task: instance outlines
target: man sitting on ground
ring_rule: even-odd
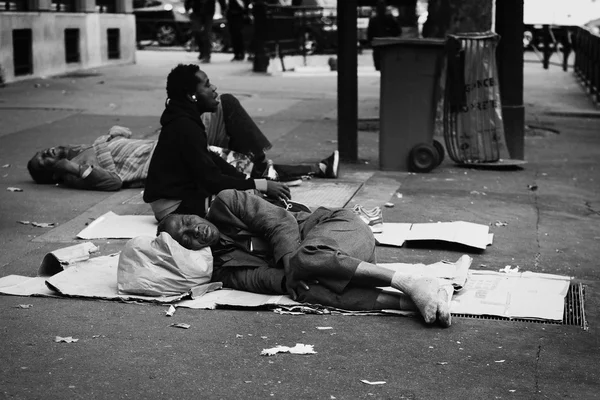
[[[156,140],[131,139],[132,132],[127,128],[115,126],[109,130],[108,134],[100,137],[91,145],[62,145],[38,151],[28,162],[27,167],[32,178],[39,184],[59,184],[78,189],[113,191],[129,187],[142,187],[147,177],[150,160],[156,146]],[[337,178],[339,157],[337,151],[329,157],[318,163],[303,165],[292,165],[272,164],[266,157],[265,151],[271,148],[271,144],[246,111],[236,97],[230,94],[222,94],[216,112],[203,114],[201,118],[206,127],[210,149],[222,154],[222,148],[242,154],[253,166],[250,173],[252,178],[266,177],[273,180],[289,181],[306,175],[324,178]]]
[[[312,213],[304,212],[291,213],[251,193],[234,190],[224,190],[217,195],[204,219],[194,215],[170,214],[159,223],[157,233],[166,232],[182,246],[191,250],[197,250],[210,246],[214,257],[212,280],[223,282],[223,287],[265,294],[289,294],[297,301],[349,310],[372,310],[389,309],[412,310],[416,307],[427,323],[437,322],[444,327],[450,326],[449,293],[435,278],[408,275],[379,266],[375,263],[375,239],[369,227],[351,209],[329,209],[321,207]],[[376,288],[390,286],[403,292],[405,296],[384,292]],[[470,263],[469,256],[464,256],[456,263]]]

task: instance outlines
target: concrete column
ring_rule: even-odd
[[[52,0],[29,0],[28,2],[29,10],[32,11],[47,11],[51,10],[52,4]]]
[[[90,13],[96,12],[96,4],[95,0],[76,0],[76,4],[75,2],[77,12]]]
[[[501,37],[497,51],[497,59],[502,110],[505,134],[507,145],[511,158],[524,160],[524,136],[525,116],[523,98],[523,0],[501,0],[496,2],[496,31]]]
[[[337,0],[338,20],[337,18],[338,32],[338,144],[341,159],[345,161],[356,162],[358,158],[358,89],[357,66],[357,0]]]
[[[116,12],[119,13],[132,13],[133,9],[133,0],[116,0]]]

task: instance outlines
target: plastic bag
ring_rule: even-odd
[[[449,35],[447,41],[447,69],[444,114],[444,135],[449,156],[454,162],[465,163],[495,162],[509,158],[508,150],[506,145],[496,62],[496,48],[500,37],[494,33],[467,33],[458,35]]]
[[[117,281],[119,293],[153,296],[170,296],[189,292],[194,288],[210,282],[213,268],[213,257],[209,247],[196,251],[186,249],[178,243],[167,232],[161,232],[159,237],[139,236],[128,241],[119,256]]]

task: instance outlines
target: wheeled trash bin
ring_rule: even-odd
[[[441,39],[374,38],[372,46],[380,49],[381,59],[379,160],[381,170],[428,172],[440,164],[444,157],[444,147],[438,142],[433,140],[437,104],[440,96],[439,81],[443,61],[445,40]]]

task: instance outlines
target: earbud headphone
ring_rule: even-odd
[[[197,99],[195,94],[191,94],[193,95],[190,95],[190,98],[192,102],[197,102]]]

